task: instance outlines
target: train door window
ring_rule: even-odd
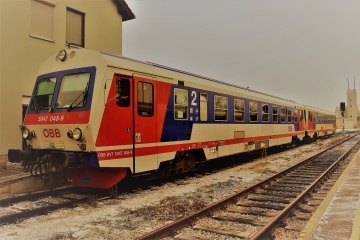
[[[187,120],[188,118],[188,91],[184,89],[180,89],[176,88],[174,90],[174,118],[177,120]]]
[[[215,94],[214,99],[215,120],[218,121],[227,121],[228,102],[228,98],[226,97],[220,96],[216,96]]]
[[[39,39],[51,41],[54,41],[54,22],[55,4],[52,3],[48,1],[40,0],[32,0],[31,3],[31,15],[30,36]]]
[[[286,108],[282,107],[281,106],[280,119],[281,123],[285,123],[286,121]]]
[[[295,109],[294,114],[294,122],[297,123],[298,123],[298,111],[299,110]]]
[[[206,93],[200,93],[200,121],[207,121],[208,119],[208,102],[207,97],[208,97]]]
[[[54,93],[54,91],[56,83],[56,78],[49,78],[38,81],[36,88],[36,91],[32,99],[32,103],[31,108],[32,111],[47,110],[49,110],[51,106]]]
[[[300,110],[300,122],[304,121],[303,120],[303,110]]]
[[[293,109],[289,109],[291,108],[287,109],[287,121],[288,123],[292,123],[293,121]]]
[[[245,107],[244,100],[236,99],[234,99],[234,121],[237,122],[244,122],[244,117]]]
[[[142,82],[138,82],[138,115],[141,116],[153,116],[154,114],[154,96],[153,85],[150,83]]]
[[[67,7],[66,18],[66,41],[72,45],[83,47],[85,46],[85,13],[79,11],[71,8]]]
[[[262,107],[262,121],[264,122],[268,122],[269,120],[269,106],[267,104],[263,104]]]
[[[273,123],[278,123],[278,110],[277,106],[273,106],[272,109],[272,115]]]
[[[120,78],[116,80],[116,102],[117,106],[122,107],[129,107],[130,105],[130,82],[128,79],[124,79]]]
[[[256,102],[250,102],[249,105],[250,121],[253,122],[257,122],[258,120],[258,103]]]

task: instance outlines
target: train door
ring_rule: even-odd
[[[108,97],[105,103],[105,107],[96,143],[96,147],[113,146],[131,146],[133,142],[133,137],[132,130],[133,126],[132,113],[132,79],[126,76],[115,75],[111,82],[110,87],[105,85],[105,90],[109,91]],[[126,149],[127,155],[121,154],[124,158],[132,158],[131,153],[132,149]],[[111,160],[111,153],[109,157]]]
[[[134,77],[134,108],[133,112],[134,124],[134,173],[152,170],[158,168],[157,157],[157,120],[157,114],[155,94],[156,88],[156,81],[137,77]]]
[[[299,127],[298,131],[304,131],[305,129],[305,113],[304,115],[305,111],[302,109],[296,109],[298,110],[294,110],[298,112]]]

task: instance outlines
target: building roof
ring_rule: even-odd
[[[130,9],[128,5],[125,1],[126,0],[113,0],[113,1],[116,5],[118,9],[118,12],[122,17],[123,22],[129,20],[135,19],[135,16],[131,9]]]

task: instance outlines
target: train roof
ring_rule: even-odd
[[[251,89],[248,87],[242,87],[238,85],[225,82],[215,79],[196,74],[181,70],[163,65],[155,63],[148,61],[144,61],[127,57],[120,55],[113,54],[104,52],[102,52],[102,54],[117,58],[119,58],[127,60],[144,64],[151,66],[156,67],[167,70],[183,74],[194,77],[199,78],[210,81],[216,83],[236,88],[241,89],[247,91],[265,96],[270,97],[289,102],[293,104],[298,104],[299,106],[302,105],[292,100],[287,99],[276,96],[262,92]]]

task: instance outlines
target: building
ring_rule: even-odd
[[[22,123],[22,117],[29,101],[38,69],[42,61],[64,48],[71,47],[81,47],[118,54],[122,54],[122,22],[136,18],[124,0],[4,0],[0,0],[0,155],[7,154],[8,149],[13,148],[21,149],[22,143],[19,127]]]
[[[344,126],[345,129],[350,129],[359,128],[360,124],[360,115],[357,100],[357,92],[355,88],[355,81],[354,84],[354,89],[350,89],[348,85],[347,95],[347,99],[345,107],[344,116],[342,116],[340,106],[337,106],[335,110],[336,118],[336,127],[341,130]]]

